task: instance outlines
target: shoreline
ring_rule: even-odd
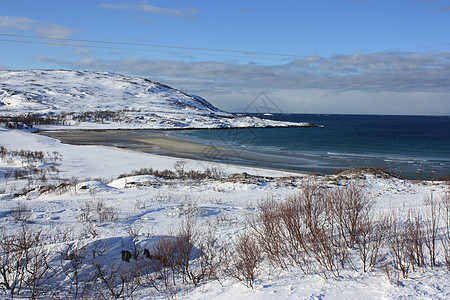
[[[45,126],[38,128],[32,129],[34,133],[44,132],[69,131],[101,131],[105,132],[118,131],[150,131],[148,130],[157,131],[173,131],[196,130],[217,130],[250,129],[257,129],[280,128],[323,128],[326,126],[324,125],[309,123],[305,122],[304,124],[300,123],[297,125],[288,125],[256,126],[223,127],[159,127],[155,128],[147,127],[137,127],[132,126],[128,127],[119,127],[115,128],[114,126],[106,128],[100,127],[103,125],[111,125],[109,124],[99,124],[98,123],[99,127],[88,127],[84,128],[79,126],[73,125],[55,125]]]
[[[137,143],[133,146],[115,145],[114,142],[108,144],[102,143],[96,136],[83,136],[76,134],[82,131],[88,131],[91,133],[97,133],[103,137],[102,133],[107,132],[111,133],[117,130],[110,129],[108,130],[81,130],[71,131],[72,135],[68,135],[69,131],[42,131],[34,132],[35,134],[53,138],[65,144],[74,145],[98,145],[117,148],[140,153],[146,153],[173,158],[187,159],[194,160],[200,163],[204,162],[238,166],[242,167],[291,173],[302,175],[331,175],[322,173],[303,171],[291,169],[285,169],[260,165],[256,165],[246,164],[242,153],[236,153],[233,149],[205,144],[185,139],[181,139],[158,132],[147,133],[147,138],[129,139]],[[259,162],[264,163],[270,162],[269,159],[263,159],[262,155],[259,155]],[[239,159],[243,162],[239,164]],[[121,133],[126,130],[120,130]]]
[[[128,130],[107,129],[45,130],[34,132],[38,135],[54,138],[63,143],[78,145],[99,145],[124,149],[174,158],[195,160],[200,163],[204,162],[280,171],[284,172],[302,174],[331,175],[337,174],[343,171],[358,168],[382,169],[403,178],[431,180],[446,178],[433,175],[423,177],[421,173],[414,173],[414,167],[409,163],[410,159],[401,159],[377,157],[355,154],[330,155],[319,153],[279,151],[271,149],[260,148],[254,145],[250,146],[232,143],[222,143],[216,139],[196,139],[196,135],[182,134],[183,128],[175,130],[154,130],[150,129]]]

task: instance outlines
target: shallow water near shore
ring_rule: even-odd
[[[300,128],[260,128],[201,130],[128,130],[85,131],[81,130],[69,131],[47,132],[41,133],[71,144],[96,144],[126,148],[151,153],[221,162],[304,172],[331,174],[345,169],[361,167],[383,168],[408,178],[433,179],[450,176],[450,117],[420,116],[331,115],[297,114],[277,114],[261,117],[284,121],[305,122],[324,125],[324,127]]]

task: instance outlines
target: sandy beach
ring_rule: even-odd
[[[229,147],[213,143],[193,141],[175,136],[171,135],[172,132],[141,130],[73,130],[65,131],[44,131],[38,132],[38,134],[58,139],[63,143],[75,145],[102,145],[167,156],[231,164],[286,171],[298,173],[305,173],[305,171],[295,168],[300,165],[305,168],[311,167],[306,172],[315,172],[316,165],[310,160],[302,158],[277,155],[272,155],[258,151],[254,149],[246,149],[232,145]]]
[[[239,154],[232,149],[224,147],[220,147],[202,143],[175,138],[166,133],[155,131],[141,131],[137,130],[133,131],[123,130],[74,130],[72,131],[40,131],[38,134],[58,139],[63,143],[78,145],[103,145],[129,149],[149,153],[166,155],[183,158],[210,158],[212,159],[222,157],[222,160],[226,160],[225,157],[229,157],[240,158]]]

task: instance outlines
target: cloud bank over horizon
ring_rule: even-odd
[[[268,87],[289,89],[308,88],[340,91],[399,92],[415,91],[420,92],[450,92],[449,80],[450,76],[450,53],[407,53],[397,52],[375,53],[356,53],[352,55],[339,55],[328,58],[309,58],[293,60],[287,63],[267,65],[257,64],[240,64],[212,61],[190,62],[178,60],[151,60],[132,57],[121,59],[98,59],[93,57],[87,49],[77,49],[76,53],[88,54],[78,60],[63,59],[43,56],[33,56],[36,60],[56,64],[67,68],[106,70],[137,75],[165,77],[196,81],[200,83],[215,82],[219,85],[242,87],[248,86],[257,88]]]
[[[263,1],[247,2],[230,0],[225,3],[217,1],[144,1],[98,0],[80,3],[56,2],[51,5],[30,0],[21,7],[12,0],[4,0],[0,17],[0,58],[0,69],[62,69],[107,71],[148,78],[205,98],[216,106],[229,111],[241,111],[262,91],[271,97],[284,112],[450,115],[450,42],[448,38],[449,12],[449,0],[415,2],[405,6],[403,2],[356,1],[280,1],[275,4]]]
[[[294,60],[281,64],[264,65],[260,64],[241,64],[211,61],[189,62],[178,60],[151,60],[132,57],[121,59],[97,59],[90,54],[74,59],[34,56],[37,60],[71,69],[104,70],[130,75],[142,76],[181,88],[187,92],[196,93],[210,100],[220,107],[229,110],[240,111],[241,98],[249,101],[261,91],[265,91],[277,98],[283,108],[291,112],[382,113],[387,110],[397,114],[450,114],[447,97],[450,90],[450,53],[437,53],[433,52],[421,53],[386,52],[382,53],[356,53],[352,55],[338,55],[328,58],[314,57]]]

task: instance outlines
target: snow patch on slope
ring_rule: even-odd
[[[13,116],[31,114],[37,114],[41,116],[63,116],[65,123],[71,127],[111,129],[115,128],[147,128],[160,129],[183,128],[217,128],[240,127],[295,126],[306,126],[306,123],[293,123],[281,122],[231,114],[218,109],[201,97],[190,95],[157,82],[142,78],[132,77],[106,72],[51,70],[27,70],[25,71],[0,71],[0,115]],[[94,112],[103,112],[101,117],[96,116]],[[89,117],[82,114],[90,111]],[[63,128],[68,126],[59,126]]]

